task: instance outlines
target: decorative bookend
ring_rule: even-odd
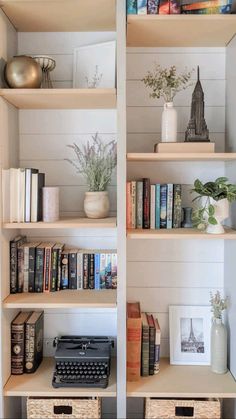
[[[198,77],[197,81],[192,97],[191,112],[191,116],[185,135],[185,142],[210,142],[209,136],[209,132],[204,116],[204,94],[200,80],[199,69],[198,65]]]

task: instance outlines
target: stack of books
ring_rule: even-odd
[[[146,377],[150,375],[154,375],[158,373],[160,369],[160,355],[161,331],[158,320],[154,318],[151,314],[141,313],[140,305],[139,301],[134,303],[127,303],[127,381],[138,381],[141,376]]]
[[[191,0],[182,0],[181,7],[181,12],[184,14],[226,14],[231,13],[232,5],[232,0],[205,0],[201,1]]]
[[[11,168],[2,171],[2,187],[3,209],[3,221],[6,222],[18,223],[23,222],[37,222],[42,220],[42,189],[45,185],[45,173],[39,173],[38,169],[26,168],[25,169],[19,168]]]
[[[127,0],[127,13],[128,15],[133,14],[143,15],[150,14],[179,14],[181,11],[180,4],[180,0]]]
[[[27,242],[25,236],[19,236],[10,242],[10,293],[16,293],[29,292],[33,293],[52,292],[68,289],[76,290],[89,289],[117,289],[117,253],[113,250],[92,250],[66,249],[63,243],[53,243]]]
[[[163,228],[168,229],[181,227],[182,209],[182,188],[180,184],[150,184],[150,178],[142,178],[144,180],[127,182],[127,229],[158,229]]]
[[[39,312],[20,312],[14,319],[11,324],[11,373],[14,375],[20,375],[24,373],[35,373],[43,358],[43,340],[44,318],[43,311]]]

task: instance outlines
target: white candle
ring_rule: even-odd
[[[46,222],[54,222],[59,220],[59,187],[43,187],[43,221]]]

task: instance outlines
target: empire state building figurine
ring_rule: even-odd
[[[204,94],[200,80],[199,67],[198,65],[198,77],[196,85],[192,95],[191,113],[191,117],[185,134],[185,142],[210,142],[209,136],[209,132],[204,116]]]

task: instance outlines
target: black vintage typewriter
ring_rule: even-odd
[[[54,340],[54,346],[56,346],[55,361],[55,367],[53,375],[52,385],[56,388],[63,387],[97,387],[106,388],[108,385],[110,371],[111,357],[111,347],[115,344],[109,337],[81,336],[63,336]]]

